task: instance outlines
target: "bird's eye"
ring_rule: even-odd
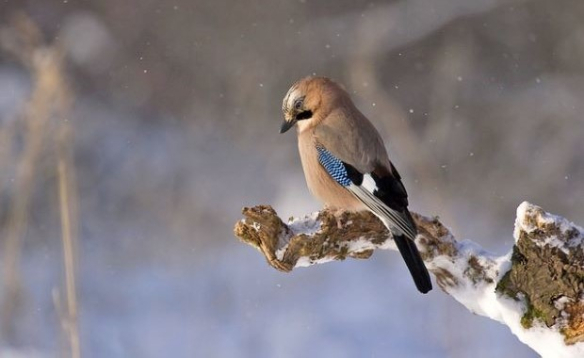
[[[294,109],[296,110],[300,110],[302,107],[303,102],[302,99],[300,100],[295,101],[294,105]]]

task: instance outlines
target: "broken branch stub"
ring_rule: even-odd
[[[242,212],[245,218],[235,225],[234,233],[241,241],[258,249],[265,257],[270,265],[279,270],[289,272],[295,267],[302,267],[335,260],[343,260],[348,257],[365,259],[370,257],[375,249],[395,249],[391,234],[379,219],[370,212],[339,212],[326,209],[303,218],[290,220],[290,224],[285,224],[278,216],[275,210],[270,205],[260,205],[250,208],[243,208]],[[456,243],[448,230],[435,218],[428,218],[412,212],[420,234],[417,243],[425,262],[439,255],[455,256],[457,252]]]

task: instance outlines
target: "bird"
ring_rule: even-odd
[[[338,210],[357,211],[370,211],[380,219],[392,234],[395,243],[409,270],[417,289],[424,294],[432,289],[431,279],[415,243],[417,228],[408,209],[408,195],[397,170],[390,160],[383,141],[375,127],[357,108],[346,91],[336,82],[326,77],[309,76],[299,80],[290,87],[283,100],[282,108],[284,120],[279,133],[285,133],[296,125],[299,152],[302,166],[309,191],[329,208]]]

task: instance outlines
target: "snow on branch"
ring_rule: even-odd
[[[506,256],[494,256],[472,241],[456,241],[451,233],[439,220],[412,213],[418,227],[417,245],[427,266],[441,289],[474,313],[496,320],[508,326],[519,339],[544,357],[584,357],[584,230],[563,218],[549,214],[537,206],[524,202],[518,207],[514,235],[516,244]],[[240,240],[260,250],[270,265],[279,270],[288,272],[297,267],[304,267],[336,260],[343,260],[348,257],[366,259],[377,249],[396,249],[390,233],[373,214],[366,212],[335,212],[325,209],[302,218],[291,218],[286,225],[271,206],[262,205],[243,209],[244,219],[236,223],[235,234]]]

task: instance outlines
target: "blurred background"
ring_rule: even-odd
[[[269,267],[257,251],[238,242],[231,232],[243,206],[271,203],[282,217],[305,214],[321,208],[306,189],[293,134],[279,135],[281,100],[292,82],[309,74],[326,75],[342,83],[379,130],[409,192],[412,211],[439,216],[460,239],[470,239],[499,255],[511,248],[515,208],[525,199],[579,223],[584,223],[584,100],[584,2],[577,0],[443,0],[381,1],[259,0],[241,1],[165,0],[3,0],[0,11],[0,357],[343,357],[537,357],[502,325],[472,314],[437,289],[425,296],[419,295],[396,252],[377,252],[371,260],[337,262],[283,274]]]

